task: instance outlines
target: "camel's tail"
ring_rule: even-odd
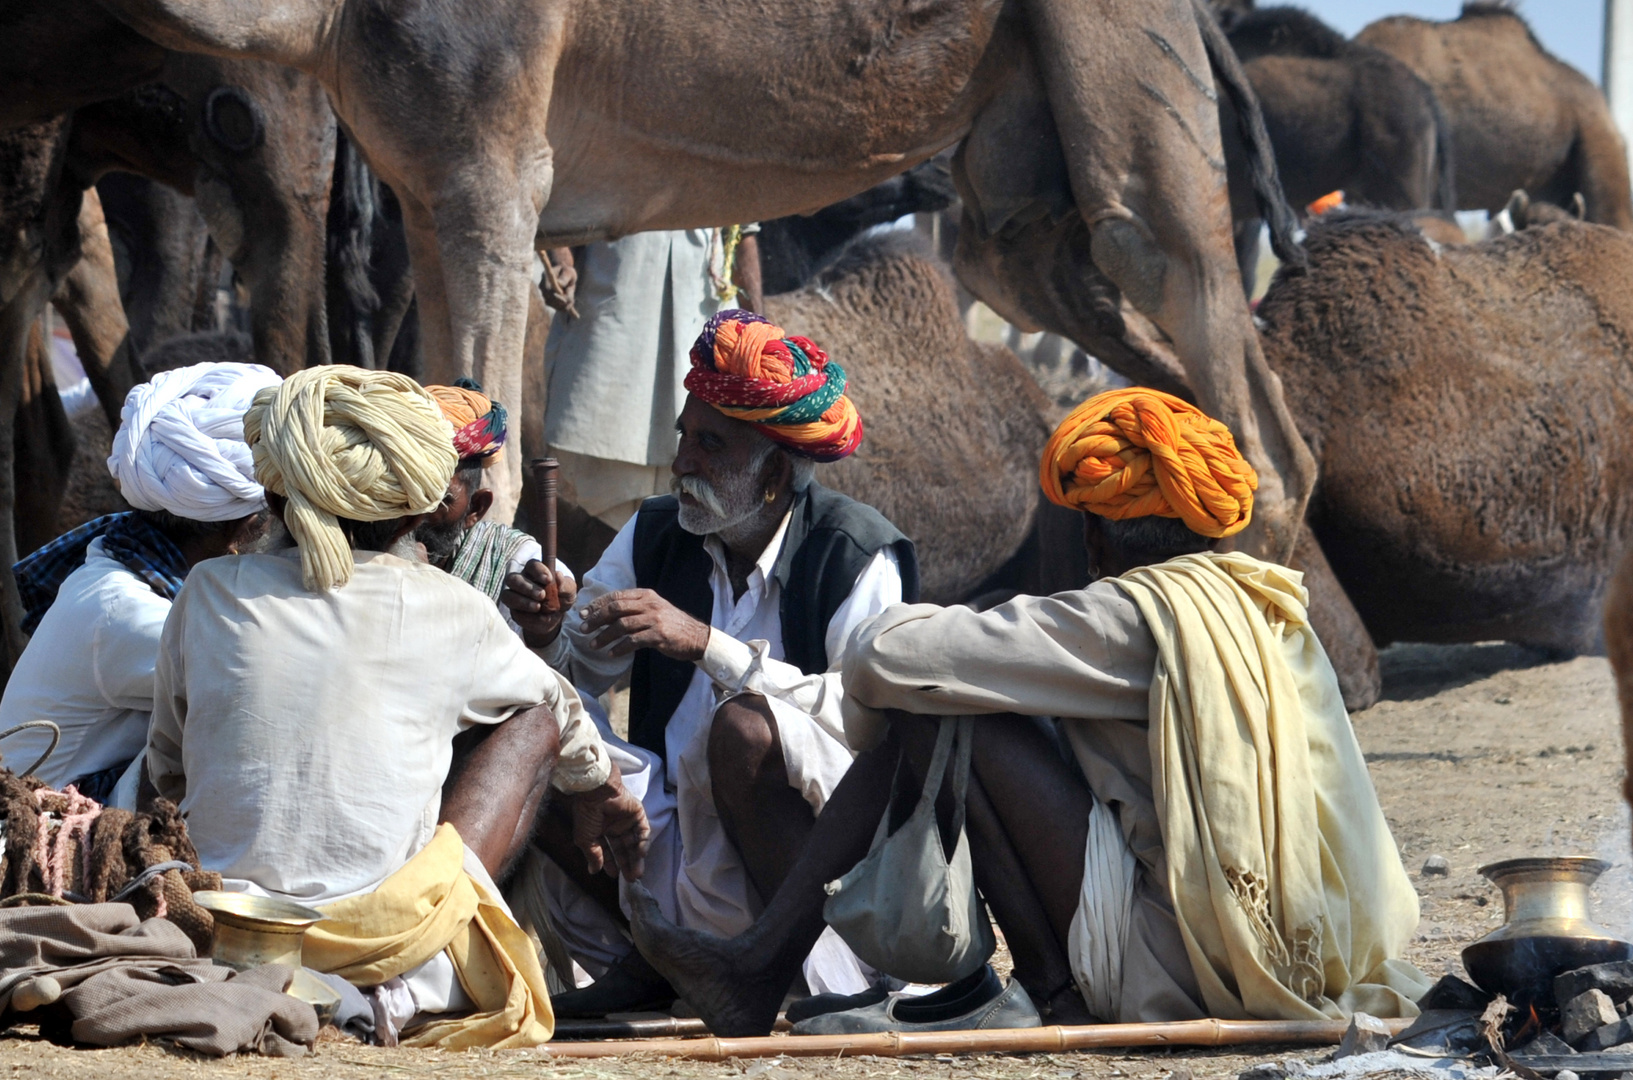
[[[1448,214],[1454,214],[1458,208],[1457,201],[1455,173],[1455,159],[1451,124],[1432,89],[1425,84],[1435,128],[1435,149],[1437,176],[1436,198],[1437,208]]]
[[[341,129],[337,134],[334,178],[327,224],[327,261],[330,280],[340,287],[330,289],[330,326],[348,340],[334,355],[334,360],[369,368],[377,367],[373,346],[374,319],[382,305],[370,273],[376,220],[379,202],[379,183],[354,143]]]
[[[1193,0],[1196,17],[1214,76],[1232,104],[1248,154],[1248,169],[1260,216],[1267,223],[1272,249],[1284,265],[1302,268],[1307,265],[1306,255],[1296,236],[1298,222],[1293,210],[1288,204],[1279,179],[1274,154],[1259,104],[1228,40],[1208,9],[1205,0]]]

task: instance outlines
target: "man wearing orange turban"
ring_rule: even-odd
[[[988,610],[897,604],[852,633],[843,667],[845,734],[858,758],[757,924],[730,942],[679,935],[653,904],[634,905],[635,941],[718,1034],[743,1035],[768,1031],[795,958],[820,928],[826,885],[850,871],[885,811],[901,758],[922,769],[941,718],[992,713],[974,725],[968,837],[975,876],[1015,958],[1015,980],[1008,987],[981,968],[934,997],[903,1007],[890,1000],[814,1016],[795,1026],[802,1033],[1029,1026],[1041,1022],[1035,1001],[1057,1022],[1340,1018],[1358,1012],[1409,1017],[1429,982],[1401,957],[1418,923],[1417,901],[1373,791],[1330,664],[1307,620],[1308,597],[1297,572],[1216,547],[1250,522],[1256,478],[1226,427],[1178,398],[1139,387],[1102,393],[1081,405],[1056,430],[1040,462],[1043,491],[1056,504],[1083,510],[1095,582],[1051,597],[1020,596]]]

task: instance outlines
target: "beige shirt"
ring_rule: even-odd
[[[1017,714],[1058,717],[1094,797],[1112,807],[1138,864],[1129,929],[1122,956],[1121,1012],[1107,1021],[1154,1022],[1202,1018],[1201,995],[1172,909],[1161,828],[1152,791],[1153,767],[1149,743],[1150,691],[1159,653],[1149,625],[1130,597],[1110,579],[1050,597],[1022,596],[982,613],[961,606],[895,605],[857,629],[850,638],[842,669],[844,729],[854,751],[869,749],[883,737],[886,722],[881,710],[896,709],[924,715]]]
[[[179,803],[203,865],[240,886],[316,904],[372,890],[426,844],[435,828],[455,734],[471,725],[500,723],[519,710],[547,703],[561,727],[561,751],[552,784],[563,791],[587,790],[605,782],[610,768],[603,741],[571,685],[525,648],[487,597],[437,568],[379,553],[357,552],[352,580],[341,588],[317,594],[302,587],[298,550],[214,559],[195,566],[173,606],[160,643],[146,761],[159,793]]]

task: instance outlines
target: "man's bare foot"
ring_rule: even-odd
[[[778,978],[763,961],[757,965],[738,939],[725,939],[675,926],[663,915],[652,895],[637,881],[628,887],[632,934],[640,952],[698,1014],[714,1035],[726,1038],[770,1035],[791,978]]]

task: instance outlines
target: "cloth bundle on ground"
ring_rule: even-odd
[[[166,799],[157,799],[151,812],[137,813],[102,806],[70,789],[57,793],[34,779],[21,778],[0,769],[0,813],[3,817],[4,856],[0,860],[0,902],[71,900],[95,903],[118,899],[133,907],[139,917],[169,919],[202,951],[209,951],[214,918],[192,900],[192,891],[221,888],[221,875],[196,869],[199,861],[177,808]]]
[[[268,490],[288,499],[283,518],[300,549],[304,586],[319,591],[342,586],[351,578],[353,563],[350,546],[336,518],[370,522],[428,513],[442,502],[459,459],[453,447],[452,432],[433,399],[416,381],[396,373],[330,365],[298,371],[279,387],[259,393],[244,418],[244,434],[253,451],[256,476]]]
[[[728,416],[752,423],[768,438],[801,455],[823,462],[835,461],[855,451],[863,436],[861,419],[846,393],[846,372],[809,338],[788,335],[760,315],[740,310],[726,310],[711,317],[691,349],[691,369],[684,381],[685,389]]]
[[[1158,661],[1151,688],[1150,739],[1155,795],[1174,910],[1209,1015],[1229,1019],[1313,1019],[1345,1017],[1359,1011],[1386,1017],[1417,1015],[1414,1002],[1429,989],[1429,980],[1402,957],[1419,920],[1418,900],[1385,821],[1329,661],[1307,620],[1308,595],[1297,572],[1234,553],[1183,556],[1115,578],[1144,614],[1158,645]]]
[[[162,919],[140,920],[129,904],[104,903],[61,907],[0,909],[0,1012],[12,1012],[25,1003],[45,1027],[67,1015],[70,1035],[77,1042],[109,1047],[141,1038],[164,1038],[193,1050],[217,1056],[251,1050],[275,1056],[299,1056],[314,1044],[319,1024],[313,1007],[283,993],[295,973],[291,968],[271,964],[240,973],[197,957],[193,944],[174,924]]]
[[[467,851],[452,825],[442,824],[428,845],[371,892],[321,906],[326,919],[306,932],[303,959],[309,967],[339,976],[360,987],[379,986],[446,952],[476,1009],[469,1014],[438,1019],[406,1033],[402,1045],[454,1049],[481,1047],[498,1049],[534,1047],[549,1040],[555,1027],[548,992],[534,943],[514,922],[500,898],[466,869]]]
[[[1234,535],[1250,523],[1257,474],[1238,451],[1229,428],[1192,405],[1166,393],[1140,386],[1104,392],[1085,401],[1058,426],[1041,457],[1040,479],[1045,495],[1059,506],[1088,511],[1117,521],[1152,515],[1180,519],[1194,532],[1213,539]]]
[[[507,433],[507,413],[504,407],[485,395],[480,384],[468,378],[460,378],[452,386],[428,385],[424,388],[437,403],[443,415],[454,428],[454,448],[461,461],[479,458],[483,468],[491,467],[499,460]]]

